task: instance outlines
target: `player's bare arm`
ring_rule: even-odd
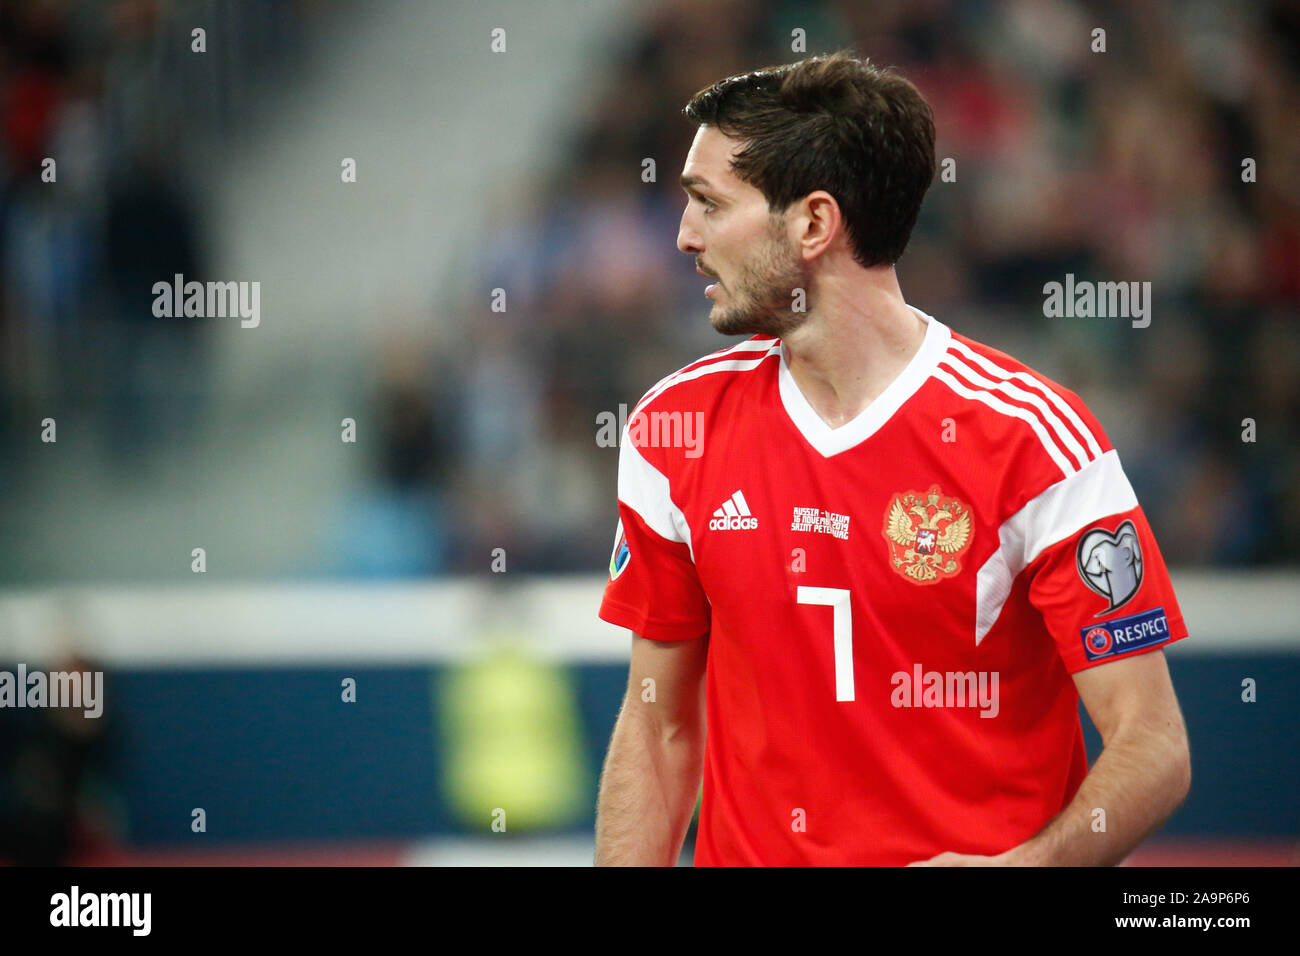
[[[1187,734],[1162,650],[1156,650],[1078,672],[1073,676],[1082,701],[1103,739],[1103,750],[1078,789],[1072,802],[1029,841],[995,857],[944,853],[918,865],[1116,865],[1180,806],[1189,791],[1191,773]]]
[[[650,640],[634,635],[627,689],[603,769],[597,805],[595,865],[675,865],[697,800],[703,766],[705,737],[704,680],[709,638],[671,642]]]

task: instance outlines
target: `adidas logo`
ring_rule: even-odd
[[[709,523],[710,530],[749,530],[756,529],[758,524],[756,517],[752,516],[742,492],[738,490],[725,501],[722,506],[714,512],[714,516]]]

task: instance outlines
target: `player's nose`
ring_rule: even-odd
[[[697,255],[704,250],[699,236],[687,223],[688,206],[683,213],[679,228],[677,240],[677,247],[682,253]]]

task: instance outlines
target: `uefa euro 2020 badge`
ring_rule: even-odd
[[[959,559],[970,546],[973,539],[973,523],[969,508],[957,499],[945,496],[935,483],[926,493],[910,491],[895,495],[886,512],[882,531],[890,551],[890,562],[895,571],[913,583],[930,584],[954,575],[962,569]]]
[[[1136,528],[1131,520],[1125,520],[1112,532],[1099,528],[1092,528],[1080,537],[1077,553],[1077,565],[1081,578],[1088,587],[1108,601],[1108,606],[1095,616],[1101,616],[1116,610],[1133,598],[1141,585],[1143,574],[1143,561]]]
[[[626,568],[630,560],[630,549],[627,542],[621,518],[617,524],[614,547],[611,556],[609,572],[611,581],[616,580]]]
[[[1096,614],[1094,618],[1109,614],[1131,601],[1140,590],[1143,578],[1143,560],[1136,527],[1131,520],[1123,520],[1114,531],[1093,527],[1080,536],[1076,557],[1077,568],[1084,584],[1107,600],[1107,607]],[[1169,622],[1162,605],[1144,611],[1081,627],[1080,634],[1087,661],[1095,661],[1162,644],[1171,638]]]

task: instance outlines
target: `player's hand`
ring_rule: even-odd
[[[1003,866],[1016,865],[1011,856],[1010,852],[992,856],[961,854],[949,851],[937,855],[927,860],[914,861],[906,866]]]

